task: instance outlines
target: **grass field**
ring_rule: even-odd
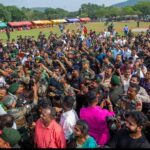
[[[54,31],[53,32],[58,34],[59,36],[60,32],[58,26],[54,26],[56,27],[44,28],[34,29],[30,30],[18,31],[11,32],[11,39],[16,39],[18,35],[27,36],[34,36],[35,38],[36,39],[40,31],[42,31],[46,36],[47,37],[49,35],[50,31]],[[133,22],[114,22],[114,27],[118,33],[122,35],[123,34],[122,30],[124,26],[124,25],[128,25],[129,29],[133,29],[138,27],[135,26],[137,25],[136,22],[132,21]],[[85,24],[85,25],[89,31],[91,29],[96,31],[97,33],[103,31],[105,31],[103,30],[108,28],[104,25],[104,22],[96,22],[92,23],[89,23]],[[80,24],[68,24],[64,27],[67,29],[74,30],[72,29],[76,30],[78,25]],[[148,28],[150,24],[149,22],[140,22],[140,28]],[[5,42],[7,38],[5,33],[0,33],[0,39],[2,39],[4,43]]]

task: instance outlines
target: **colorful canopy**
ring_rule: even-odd
[[[52,22],[57,24],[58,23],[64,23],[68,22],[64,19],[58,19],[54,20],[51,20]]]
[[[28,21],[21,21],[23,27],[24,26],[32,26],[32,23]]]
[[[27,26],[31,26],[33,24],[31,22],[27,21],[23,21],[19,22],[9,22],[8,25],[12,27],[16,27]]]
[[[39,20],[35,21],[32,21],[33,24],[38,25],[39,25],[52,24],[52,21],[46,20]]]
[[[22,25],[22,23],[20,22],[9,22],[8,25],[12,27],[21,27]]]
[[[88,17],[86,18],[80,18],[80,21],[83,22],[88,22],[92,20]]]
[[[52,21],[46,20],[39,20],[35,21],[32,21],[33,24],[37,25],[41,25],[52,24]]]
[[[0,21],[0,29],[8,27],[7,26],[7,24],[3,22]]]
[[[67,19],[67,21],[71,23],[76,22],[80,22],[80,19],[76,18],[70,18],[72,19]]]

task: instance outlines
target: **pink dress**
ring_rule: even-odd
[[[80,113],[80,119],[87,121],[87,122],[89,126],[89,135],[91,135],[96,141],[98,145],[105,145],[109,140],[110,139],[109,130],[107,126],[106,117],[115,115],[114,112],[110,112],[109,110],[105,109],[101,109],[100,106],[95,106],[93,107],[87,107],[81,108]]]

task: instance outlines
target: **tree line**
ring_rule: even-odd
[[[31,9],[23,7],[21,8],[19,8],[15,6],[5,6],[1,4],[0,5],[0,21],[10,22],[11,21],[20,21],[27,20],[31,21],[34,20],[38,20],[42,19],[42,20],[46,19],[50,20],[51,19],[73,18],[80,17],[89,17],[92,19],[96,19],[104,17],[108,18],[112,17],[130,15],[137,15],[144,18],[146,15],[150,15],[150,2],[141,2],[133,6],[119,7],[115,7],[109,6],[111,7],[107,7],[104,5],[98,5],[89,3],[87,4],[82,4],[78,11],[70,12],[60,8],[55,8],[57,9],[52,8],[48,8],[43,12],[36,10]]]

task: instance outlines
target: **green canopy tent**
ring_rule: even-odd
[[[0,22],[0,29],[6,28],[7,26],[7,24],[1,21]]]

